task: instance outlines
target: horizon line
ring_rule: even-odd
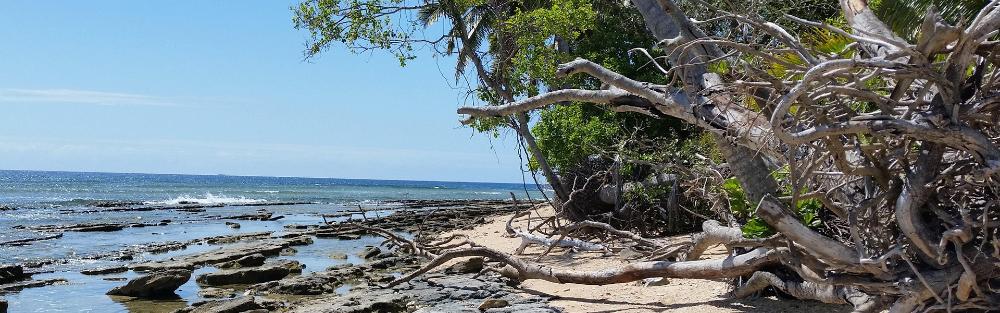
[[[85,173],[110,174],[128,174],[151,175],[175,175],[198,176],[219,176],[242,177],[256,177],[279,178],[295,178],[318,179],[362,180],[391,181],[429,182],[452,183],[469,183],[492,184],[529,185],[534,185],[534,182],[497,182],[473,181],[428,180],[396,179],[374,178],[356,178],[334,177],[300,176],[259,175],[223,174],[224,173],[212,174],[169,173],[137,172],[115,172],[93,171],[67,170],[50,170],[28,169],[0,169],[0,171],[41,172]],[[548,184],[542,183],[541,186],[548,186]]]

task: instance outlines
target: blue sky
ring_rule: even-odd
[[[306,63],[301,56],[307,33],[293,29],[288,1],[4,1],[0,5],[0,169],[14,169],[293,176],[474,181],[521,182],[513,135],[497,140],[460,126],[454,110],[466,100],[450,75],[455,60],[422,56],[404,68],[389,54],[355,55],[336,48]]]

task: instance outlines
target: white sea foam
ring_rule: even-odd
[[[247,204],[262,203],[268,201],[263,199],[256,199],[244,197],[228,197],[224,195],[215,195],[211,193],[206,193],[205,195],[198,197],[194,197],[186,195],[177,197],[173,199],[162,201],[148,201],[144,204],[153,205],[168,205],[191,204],[203,204],[207,205],[218,204]]]

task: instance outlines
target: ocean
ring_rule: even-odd
[[[159,254],[143,253],[133,260],[108,260],[107,254],[137,246],[173,241],[184,241],[212,236],[265,231],[281,232],[289,224],[317,224],[323,221],[322,215],[360,207],[386,213],[400,200],[509,199],[512,192],[520,199],[539,199],[541,194],[534,185],[493,183],[245,176],[140,174],[1,170],[0,175],[0,263],[44,264],[34,269],[36,279],[64,278],[67,282],[3,295],[10,303],[10,312],[134,312],[138,311],[167,312],[201,299],[198,286],[192,281],[177,292],[182,298],[171,301],[124,301],[103,295],[107,290],[124,282],[79,274],[82,269],[122,265],[143,260],[157,260],[214,248],[210,246],[190,246],[183,250]],[[354,241],[320,240],[315,244],[304,247],[292,258],[305,264],[308,272],[347,262],[361,262],[355,256],[345,260],[330,259],[329,253],[354,251],[381,241],[367,237]],[[148,225],[107,232],[39,231],[43,227],[96,223]],[[138,206],[208,205],[203,211],[110,209],[101,205],[108,202],[127,203]],[[268,221],[238,221],[242,226],[235,230],[224,224],[225,217],[259,212],[262,208],[282,219]],[[60,232],[63,237],[24,244],[1,244],[12,241],[50,236]],[[118,279],[135,278],[137,274],[131,271],[114,277]],[[266,205],[272,203],[300,203],[288,205]]]

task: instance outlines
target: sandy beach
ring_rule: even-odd
[[[524,281],[520,287],[524,293],[551,297],[550,305],[564,309],[567,313],[626,312],[634,313],[657,312],[680,312],[689,313],[712,312],[802,312],[807,310],[814,313],[839,312],[850,312],[850,307],[826,304],[820,302],[784,299],[780,300],[774,297],[760,297],[748,299],[733,299],[725,296],[730,290],[729,284],[723,280],[670,279],[668,285],[648,286],[641,282],[597,286],[555,283],[538,280]],[[505,225],[512,215],[495,216],[486,223],[469,230],[458,230],[445,233],[441,236],[464,235],[477,244],[507,252],[513,252],[520,243],[520,239],[506,236]],[[600,252],[581,252],[573,253],[557,247],[547,255],[541,258],[540,262],[554,267],[571,268],[578,270],[595,270],[622,265],[628,262],[617,256],[604,257]],[[546,249],[540,246],[530,246],[524,252],[523,259],[533,260]],[[723,258],[726,252],[720,245],[711,249],[704,254],[703,258]],[[680,235],[669,238],[673,241],[688,240],[691,235]],[[542,214],[551,213],[551,209],[541,209]],[[524,222],[524,219],[516,219],[514,223]]]

